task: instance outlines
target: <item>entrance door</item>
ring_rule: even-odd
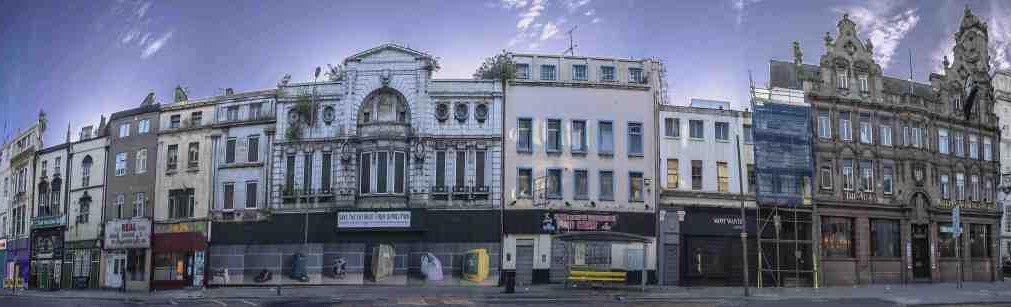
[[[915,279],[929,281],[931,277],[930,270],[929,240],[928,231],[929,227],[925,224],[919,225],[912,225],[912,256],[913,278]]]
[[[519,285],[532,285],[534,254],[534,249],[533,240],[517,240],[516,247],[516,283]]]
[[[106,287],[115,288],[120,288],[124,285],[122,284],[126,267],[126,258],[124,254],[110,254],[106,269],[105,282]]]
[[[52,272],[52,266],[50,261],[37,261],[38,267],[36,270],[36,277],[39,289],[49,289]]]
[[[684,273],[682,283],[688,286],[727,286],[727,265],[726,261],[728,256],[723,253],[727,252],[726,239],[722,238],[687,238],[685,246],[686,249],[683,255],[688,258],[682,272]]]
[[[664,251],[663,267],[664,281],[664,285],[678,285],[678,261],[679,247],[675,244],[665,244]]]

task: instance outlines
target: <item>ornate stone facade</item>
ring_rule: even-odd
[[[845,15],[839,22],[835,38],[826,32],[824,53],[817,66],[803,64],[798,52],[793,63],[772,61],[771,86],[805,90],[812,107],[811,115],[815,165],[813,227],[815,256],[820,263],[820,284],[833,285],[910,282],[918,280],[951,281],[957,277],[951,221],[951,207],[962,207],[962,257],[965,280],[991,280],[995,278],[997,225],[998,217],[995,204],[999,131],[993,110],[994,98],[988,75],[987,26],[967,9],[956,38],[953,63],[944,62],[944,74],[930,74],[930,85],[882,75],[881,67],[873,59],[873,45],[858,39],[856,24]]]

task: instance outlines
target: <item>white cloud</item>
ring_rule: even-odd
[[[569,12],[569,13],[573,13],[581,7],[582,7],[590,3],[590,0],[566,0],[564,3],[567,8],[568,8]]]
[[[559,38],[558,34],[571,23],[576,24],[597,23],[602,22],[592,4],[593,0],[496,0],[494,5],[515,12],[517,20],[515,27],[516,34],[506,43],[508,47],[520,46],[524,44],[531,49],[540,48],[544,41]]]
[[[761,0],[731,0],[731,5],[736,14],[736,25],[739,26],[742,24],[744,15],[748,6],[761,2]]]
[[[174,31],[170,31],[158,39],[152,42],[145,47],[141,55],[141,58],[144,59],[148,58],[156,53],[161,49],[162,49],[167,42],[173,35]]]
[[[870,40],[874,48],[874,59],[883,69],[887,68],[901,41],[918,23],[920,18],[915,9],[907,9],[896,12],[898,6],[896,2],[890,2],[882,0],[872,0],[865,6],[859,6],[842,9],[836,9],[837,12],[849,14],[851,18],[857,25],[859,36]]]
[[[544,0],[532,0],[532,1],[526,11],[521,15],[521,19],[517,23],[517,29],[521,30],[526,30],[541,14],[544,9]]]
[[[502,7],[508,9],[518,9],[523,7],[527,5],[529,1],[525,0],[502,0],[501,3]]]
[[[548,39],[552,37],[556,34],[558,33],[558,29],[555,25],[555,24],[548,22],[550,23],[545,24],[543,28],[540,36],[540,40],[544,40]]]
[[[1001,6],[1001,1],[990,0],[990,9],[989,32],[990,48],[989,52],[991,68],[1004,70],[1011,69],[1011,53],[1008,52],[1011,48],[1011,18],[1011,10]]]

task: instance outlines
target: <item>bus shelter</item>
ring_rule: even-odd
[[[628,279],[628,272],[641,272],[640,285],[640,290],[644,290],[648,276],[646,268],[647,252],[652,241],[649,237],[626,233],[599,231],[588,231],[586,232],[573,232],[557,235],[553,238],[563,243],[566,268],[566,274],[565,283],[567,288],[576,283],[619,284],[624,285]],[[611,249],[617,244],[625,244],[623,259],[613,259],[615,254]],[[642,249],[628,248],[628,243],[642,243]],[[621,261],[625,265],[617,266],[615,261]]]

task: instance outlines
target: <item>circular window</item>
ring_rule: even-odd
[[[478,104],[475,108],[475,116],[478,121],[479,122],[483,123],[487,118],[488,112],[488,105],[483,103],[482,104]]]
[[[323,121],[328,125],[329,125],[334,121],[335,117],[335,111],[333,107],[334,106],[326,106],[323,111]]]
[[[289,122],[298,122],[300,119],[300,117],[297,111],[293,108],[289,110],[288,114],[288,118]]]
[[[436,110],[435,114],[437,119],[441,122],[446,121],[449,117],[449,106],[445,103],[441,103],[436,106]]]
[[[465,122],[467,119],[469,110],[467,104],[463,103],[457,103],[454,108],[454,115],[457,120],[461,122]]]

